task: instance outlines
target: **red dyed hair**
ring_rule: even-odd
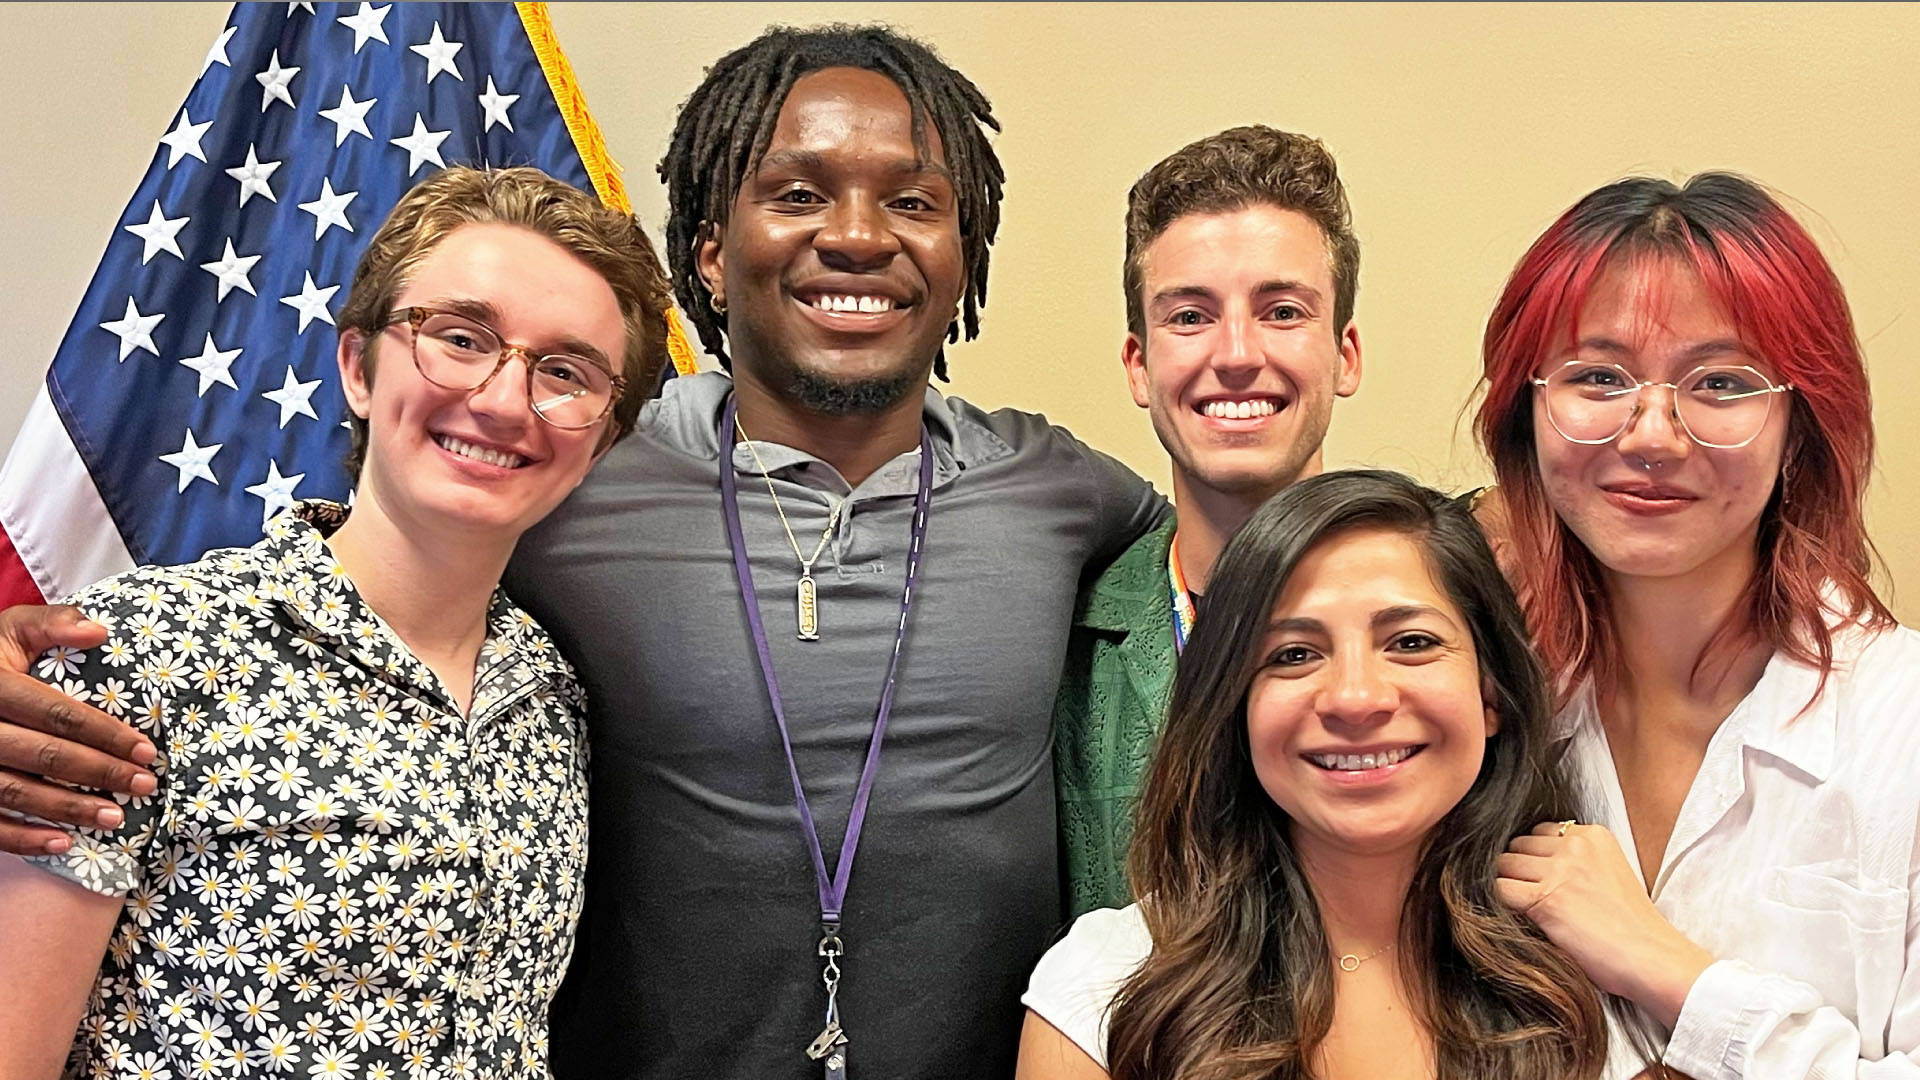
[[[1492,460],[1511,523],[1516,582],[1542,656],[1565,694],[1587,677],[1610,672],[1618,655],[1598,563],[1548,504],[1536,461],[1531,382],[1542,360],[1577,339],[1575,323],[1596,278],[1617,258],[1669,262],[1692,269],[1732,315],[1745,346],[1793,386],[1783,473],[1759,523],[1759,565],[1744,599],[1712,639],[1695,673],[1757,639],[1828,674],[1834,650],[1828,612],[1878,628],[1895,622],[1868,582],[1874,554],[1864,526],[1864,493],[1874,451],[1868,379],[1842,286],[1809,234],[1770,194],[1749,179],[1726,173],[1702,173],[1681,186],[1652,177],[1621,180],[1586,195],[1554,223],[1521,258],[1490,316],[1483,341],[1483,399],[1474,424],[1479,441]]]

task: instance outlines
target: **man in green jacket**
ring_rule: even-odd
[[[1135,403],[1146,410],[1171,459],[1176,517],[1134,543],[1080,594],[1054,721],[1066,915],[1132,902],[1124,870],[1132,811],[1170,694],[1175,662],[1224,544],[1262,502],[1286,486],[1322,471],[1321,449],[1335,399],[1356,392],[1362,353],[1353,317],[1360,253],[1334,159],[1317,140],[1260,126],[1230,129],[1187,146],[1149,169],[1129,192],[1124,270],[1128,331],[1120,352]]]

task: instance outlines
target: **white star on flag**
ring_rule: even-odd
[[[304,332],[312,320],[319,319],[331,325],[335,325],[327,305],[333,295],[341,286],[336,285],[317,289],[309,270],[299,295],[283,297],[280,302],[296,309],[299,313],[299,327],[297,332]]]
[[[275,99],[281,101],[291,108],[297,108],[289,89],[291,81],[303,69],[299,67],[284,67],[280,64],[277,49],[272,52],[268,68],[254,76],[263,88],[261,111],[265,113]]]
[[[167,168],[172,169],[184,156],[192,156],[203,162],[207,160],[201,146],[201,140],[206,131],[212,124],[211,120],[198,124],[193,124],[187,111],[183,108],[174,128],[159,141],[169,149]]]
[[[521,98],[519,94],[502,94],[497,91],[493,78],[489,74],[485,92],[478,96],[478,102],[484,109],[484,121],[483,132],[490,129],[497,122],[510,132],[514,130],[507,110]]]
[[[203,62],[202,75],[215,63],[231,67],[230,61],[226,51],[226,45],[237,31],[238,26],[230,26],[225,28],[218,38],[209,49]]]
[[[15,448],[19,463],[0,470],[0,607],[30,593],[60,597],[138,560],[164,565],[192,562],[207,551],[259,541],[261,521],[311,497],[346,500],[352,487],[341,461],[352,438],[336,362],[357,257],[407,188],[447,166],[524,164],[581,181],[604,170],[603,148],[574,136],[587,112],[562,79],[550,84],[542,65],[554,48],[540,5],[353,3],[247,3],[223,5],[186,42],[179,87],[152,105],[144,152],[95,238],[95,273],[70,303],[48,374],[49,394]],[[20,549],[62,560],[49,575],[20,573]],[[11,94],[15,114],[60,99],[55,94]],[[86,139],[101,127],[98,117],[81,116],[70,125]],[[97,171],[98,161],[75,159],[54,168]],[[17,48],[45,47],[29,34]],[[35,147],[13,146],[23,162]],[[107,514],[99,503],[135,512]]]
[[[303,383],[298,380],[292,367],[288,365],[282,386],[278,389],[266,392],[261,395],[280,407],[279,427],[284,428],[295,415],[303,415],[318,420],[317,414],[313,410],[309,400],[315,389],[321,385],[321,379]]]
[[[451,134],[451,130],[438,132],[429,131],[426,127],[422,116],[416,113],[412,134],[391,140],[392,144],[407,151],[409,158],[408,176],[412,176],[424,163],[430,161],[436,166],[444,168],[445,164],[438,148]]]
[[[197,445],[193,432],[188,428],[182,449],[178,452],[160,455],[158,459],[179,470],[178,492],[184,492],[190,483],[197,479],[205,479],[217,487],[219,483],[209,466],[213,457],[222,448],[223,444],[213,444],[205,447]]]
[[[375,8],[371,3],[361,2],[355,15],[339,17],[337,21],[353,30],[355,37],[353,50],[356,55],[369,39],[376,39],[385,44],[390,44],[382,25],[391,5]]]
[[[345,208],[358,194],[353,191],[335,193],[331,187],[330,178],[323,178],[323,191],[315,200],[299,204],[299,209],[315,216],[315,241],[319,240],[330,226],[337,225],[349,233],[354,231],[345,214]]]
[[[291,15],[296,9],[303,9],[310,15],[315,14],[311,0],[296,0],[287,4],[287,15]]]
[[[457,80],[464,81],[464,77],[455,63],[454,58],[463,47],[463,43],[446,41],[439,24],[436,20],[429,42],[410,46],[410,50],[424,57],[428,62],[426,81],[429,86],[441,71],[450,72]]]
[[[201,264],[202,268],[218,278],[218,293],[216,301],[223,300],[233,288],[238,288],[251,295],[258,295],[250,281],[249,274],[262,257],[261,255],[237,256],[230,237],[225,242],[224,254],[220,260]]]
[[[163,214],[160,203],[156,199],[149,217],[145,223],[124,226],[125,230],[141,238],[144,246],[141,262],[144,266],[155,254],[164,251],[178,258],[185,259],[183,253],[177,242],[176,236],[189,222],[190,218],[184,215],[177,219],[167,219]]]
[[[196,396],[202,396],[216,383],[222,383],[233,389],[239,389],[230,372],[231,363],[241,354],[243,349],[219,350],[209,332],[205,337],[203,350],[200,356],[180,359],[180,363],[196,372],[199,378]]]
[[[253,194],[260,194],[269,201],[277,202],[277,198],[270,187],[269,180],[283,162],[277,161],[260,162],[257,157],[255,145],[249,144],[246,164],[225,170],[226,174],[240,182],[241,186],[239,204],[242,208]]]
[[[320,110],[319,115],[336,124],[336,147],[340,146],[350,134],[356,133],[371,139],[371,134],[365,122],[366,113],[377,102],[378,98],[371,98],[356,102],[352,97],[350,87],[343,85],[340,102],[335,108]]]
[[[158,357],[159,353],[152,337],[152,330],[166,317],[163,312],[144,316],[137,309],[133,299],[129,296],[123,318],[101,323],[100,327],[120,336],[119,361],[124,362],[136,348],[143,349]]]
[[[269,472],[265,480],[259,484],[245,488],[246,493],[261,498],[265,503],[262,520],[263,530],[277,513],[294,505],[293,491],[304,478],[304,472],[282,477],[278,469],[277,461],[270,459]]]

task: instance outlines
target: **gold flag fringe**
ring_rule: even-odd
[[[545,2],[522,2],[514,4],[534,53],[539,60],[558,110],[569,128],[575,147],[603,204],[627,215],[633,211],[617,165],[608,153],[601,130],[591,116],[567,58],[557,43]],[[679,375],[691,375],[698,370],[694,354],[676,311],[670,306],[666,312],[668,353]]]

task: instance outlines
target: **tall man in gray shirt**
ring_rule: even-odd
[[[1058,923],[1057,843],[1048,725],[1077,585],[1160,519],[1165,503],[1128,470],[1031,414],[985,412],[927,389],[945,338],[976,330],[1002,176],[982,128],[998,126],[978,89],[920,45],[881,29],[776,30],[720,60],[685,105],[663,166],[671,205],[666,245],[678,295],[706,346],[733,372],[676,380],[568,503],[523,540],[507,588],[552,631],[592,695],[592,849],[577,962],[555,1011],[554,1071],[570,1077],[1010,1076],[1025,978]],[[843,898],[834,875],[858,852]],[[863,823],[853,852],[842,848],[853,820]]]
[[[881,1077],[972,1077],[1010,1074],[1025,975],[1055,928],[1059,908],[1049,718],[1077,584],[1158,520],[1163,504],[1138,477],[1030,414],[984,412],[926,389],[951,323],[973,324],[998,211],[999,169],[980,127],[993,121],[977,89],[918,45],[880,30],[772,33],[720,61],[686,103],[663,167],[672,206],[666,244],[680,303],[732,374],[676,380],[576,497],[527,538],[507,584],[575,660],[593,701],[593,847],[580,963],[556,1013],[555,1070],[561,1076],[815,1075],[802,1050],[826,1026],[820,894],[795,797],[796,772],[829,876],[837,867],[898,640],[898,672],[837,936],[845,946],[837,1005],[853,1070]],[[923,433],[932,455],[920,571],[901,632],[922,467]],[[730,469],[751,594],[743,604],[718,477]],[[777,693],[791,737],[791,773],[770,699]],[[762,668],[749,612],[759,614],[772,680]]]

